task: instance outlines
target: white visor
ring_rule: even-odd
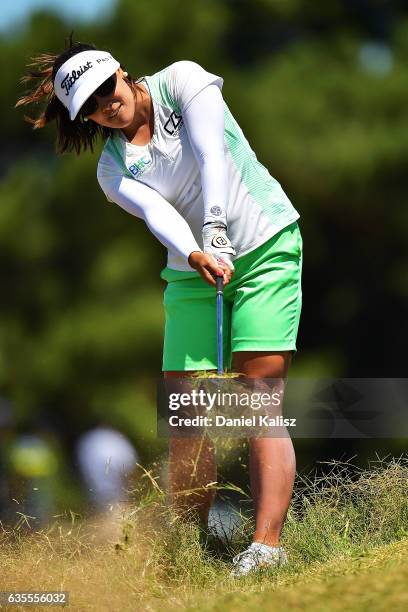
[[[54,90],[57,97],[69,111],[70,119],[74,120],[83,104],[105,80],[116,72],[120,65],[109,53],[104,51],[89,50],[78,53],[67,60],[58,70],[54,80]]]

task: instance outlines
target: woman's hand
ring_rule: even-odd
[[[236,254],[235,250],[226,233],[227,229],[226,224],[220,221],[209,221],[204,224],[202,229],[203,247],[204,252],[213,255],[217,260],[221,259],[228,264],[231,270],[235,270],[232,261]]]
[[[211,254],[199,251],[193,251],[189,256],[188,261],[189,265],[196,270],[197,270],[204,280],[209,284],[214,286],[216,285],[215,276],[222,275],[224,280],[223,281],[224,286],[229,283],[233,272],[227,263],[219,259],[217,260]]]

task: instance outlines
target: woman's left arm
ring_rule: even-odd
[[[214,84],[210,84],[197,93],[183,112],[183,118],[194,154],[200,169],[204,203],[204,223],[211,221],[221,221],[227,224],[226,210],[227,196],[227,177],[224,150],[224,104],[222,94],[218,86]]]
[[[204,244],[204,250],[222,258],[233,268],[232,260],[235,255],[235,250],[227,236],[227,173],[224,149],[224,103],[221,91],[216,84],[209,84],[196,94],[182,112],[183,118],[194,154],[200,169],[204,206],[203,234]]]

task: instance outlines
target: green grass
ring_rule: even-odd
[[[229,578],[230,558],[250,541],[252,519],[244,516],[241,527],[223,542],[209,538],[203,547],[205,538],[196,524],[180,517],[166,506],[164,494],[152,472],[145,472],[133,502],[118,514],[78,521],[75,516],[56,519],[47,529],[23,534],[21,528],[2,532],[0,552],[0,590],[70,590],[70,610],[122,611],[193,610],[241,611],[270,610],[276,612],[285,609],[318,611],[347,610],[355,611],[408,610],[408,459],[386,461],[381,461],[351,478],[348,464],[333,463],[330,474],[322,478],[303,478],[296,483],[295,496],[289,511],[283,535],[283,542],[291,563],[283,568],[269,570],[255,576],[237,580]]]
[[[283,574],[271,585],[261,579],[255,588],[234,588],[231,593],[220,592],[209,597],[197,598],[187,610],[218,611],[228,611],[261,610],[278,612],[287,610],[318,611],[359,611],[406,610],[408,606],[408,538],[346,557],[336,557],[325,564],[313,564],[297,574]]]

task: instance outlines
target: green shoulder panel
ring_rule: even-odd
[[[107,141],[104,147],[104,151],[108,153],[112,157],[122,170],[123,174],[128,177],[134,178],[130,171],[126,167],[121,151],[121,146],[120,137],[116,136],[110,136]]]
[[[225,128],[224,134],[229,151],[235,165],[240,173],[241,179],[250,194],[268,216],[272,222],[276,221],[277,215],[289,215],[292,211],[292,207],[287,197],[283,191],[278,181],[272,177],[266,168],[258,161],[254,152],[250,146],[240,127],[233,116],[226,104],[224,106]]]
[[[151,76],[146,76],[145,78],[149,87],[152,96],[156,102],[163,106],[167,106],[177,113],[180,113],[180,109],[178,105],[171,95],[169,85],[168,87],[168,82],[171,66],[170,66]]]

